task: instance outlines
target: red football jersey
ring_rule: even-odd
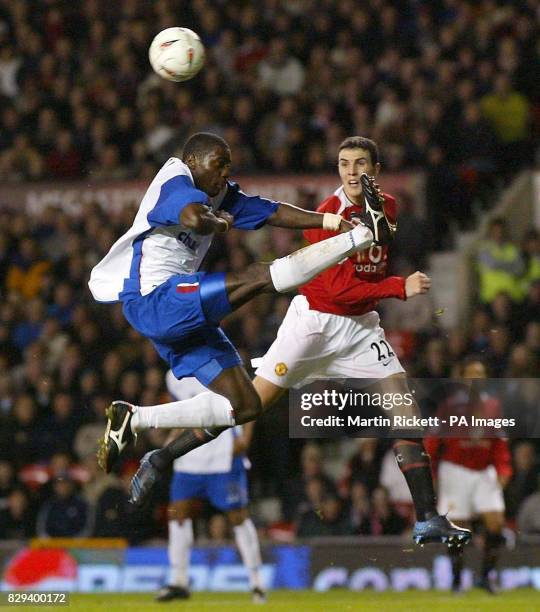
[[[364,314],[373,310],[380,299],[393,297],[405,300],[405,278],[397,276],[387,277],[388,246],[373,246],[368,249],[356,253],[341,263],[323,272],[301,288],[300,292],[305,295],[312,310],[346,316],[355,316]],[[317,211],[339,214],[348,220],[362,212],[363,207],[353,203],[348,199],[341,186],[333,195],[322,202]],[[312,244],[336,235],[336,233],[317,228],[304,230],[304,237]],[[385,212],[392,223],[396,221],[396,200],[388,194],[383,194],[385,199]]]
[[[474,431],[480,437],[454,438],[426,437],[424,446],[431,456],[433,471],[436,476],[439,461],[444,460],[474,470],[483,470],[490,465],[494,465],[499,476],[511,476],[512,470],[511,454],[506,439],[501,437],[485,438],[481,437],[483,433],[477,426]],[[450,416],[464,417],[469,418],[473,415],[483,418],[497,419],[503,416],[502,406],[499,399],[481,390],[474,398],[470,389],[458,387],[453,393],[442,402],[437,412],[437,416],[448,422]],[[498,431],[489,428],[495,435]],[[470,430],[468,426],[463,430]]]
[[[511,455],[507,440],[500,438],[483,438],[479,439],[469,438],[426,438],[424,442],[426,449],[431,457],[433,470],[436,477],[439,461],[443,460],[474,470],[482,471],[490,465],[495,467],[498,475],[510,477],[512,473],[512,466]]]

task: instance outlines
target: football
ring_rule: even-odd
[[[172,27],[164,30],[155,36],[149,48],[149,60],[154,71],[163,78],[169,81],[180,82],[189,80],[199,72],[205,63],[205,49],[198,35],[190,29],[181,27]]]

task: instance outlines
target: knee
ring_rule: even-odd
[[[247,517],[247,512],[245,508],[238,509],[232,510],[228,512],[228,519],[230,523],[233,527],[241,525]]]
[[[262,403],[260,398],[254,389],[243,393],[234,399],[231,403],[233,407],[235,417],[235,421],[238,425],[256,419],[262,412]]]
[[[269,265],[258,263],[254,263],[249,266],[245,272],[248,282],[257,285],[260,291],[267,291],[273,289],[273,285]]]

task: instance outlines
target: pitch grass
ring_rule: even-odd
[[[274,591],[269,593],[268,603],[263,606],[252,605],[249,593],[196,593],[187,601],[176,600],[165,603],[156,603],[151,594],[71,594],[70,606],[49,606],[42,608],[44,611],[53,609],[68,612],[80,611],[89,612],[109,610],[110,612],[126,610],[133,612],[153,610],[171,610],[235,612],[251,609],[263,612],[280,611],[308,612],[309,611],[340,612],[344,611],[413,612],[420,610],[427,612],[475,612],[479,611],[500,612],[518,611],[525,612],[540,610],[540,592],[532,589],[520,589],[493,596],[476,589],[460,595],[433,591],[416,591],[376,593],[371,591],[355,592],[340,589],[322,593],[311,591]],[[36,607],[13,606],[14,609],[36,610]]]

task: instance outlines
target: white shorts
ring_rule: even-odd
[[[502,489],[498,482],[495,466],[489,466],[485,469],[480,471],[471,469],[446,461],[441,461],[439,468],[439,500],[438,509],[440,514],[448,513],[448,518],[456,520],[467,520],[481,513],[497,511],[504,512],[505,507]]]
[[[257,368],[255,374],[283,388],[299,387],[315,380],[326,379],[361,378],[381,379],[404,371],[392,348],[385,339],[384,331],[380,326],[378,313],[373,311],[361,316],[343,316],[310,310],[308,300],[302,295],[298,295],[292,301],[285,317],[278,331],[277,338],[262,359],[253,361]]]

